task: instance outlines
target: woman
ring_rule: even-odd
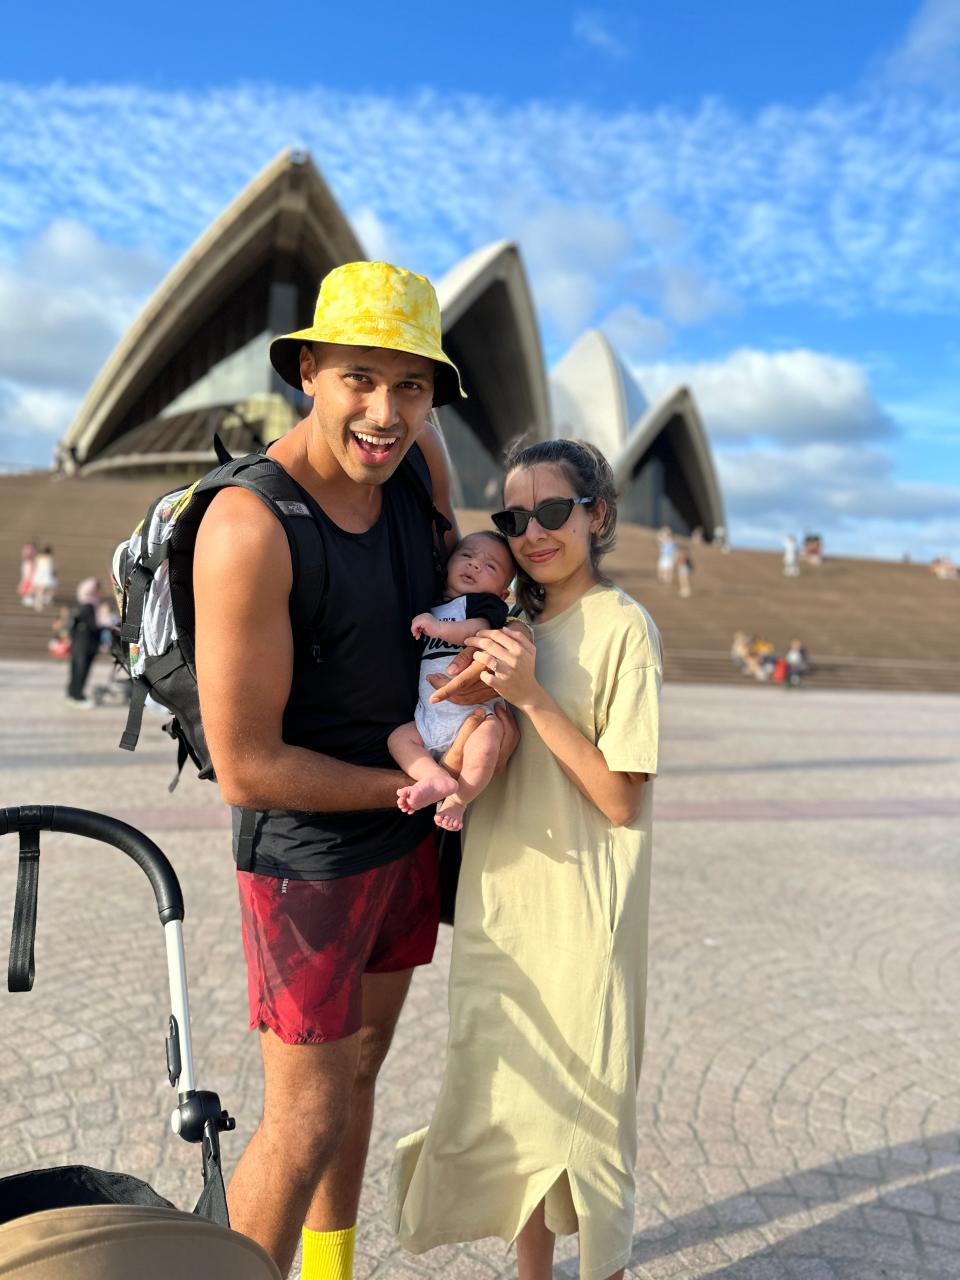
[[[89,707],[94,703],[85,696],[85,687],[92,665],[99,650],[101,638],[101,626],[97,612],[100,601],[100,583],[93,577],[82,580],[78,585],[76,595],[77,602],[71,615],[69,632],[71,640],[70,659],[70,676],[67,691],[67,697],[71,704]]]
[[[33,579],[33,584],[34,607],[40,612],[52,603],[58,582],[52,548],[47,544],[36,556],[35,561]]]
[[[659,635],[645,611],[604,577],[599,562],[615,540],[616,502],[609,465],[594,448],[574,441],[555,440],[513,450],[507,461],[503,511],[494,517],[518,562],[518,597],[532,623],[533,640],[512,631],[484,631],[472,642],[486,666],[482,679],[517,709],[522,741],[508,767],[468,811],[450,983],[451,1022],[444,1079],[431,1127],[400,1142],[393,1173],[392,1213],[401,1244],[416,1253],[442,1243],[494,1236],[516,1241],[520,1280],[544,1280],[551,1275],[555,1232],[579,1232],[582,1280],[618,1278],[631,1253],[636,1143],[635,1099],[642,1046],[652,798],[648,779],[656,773],[661,665]]]

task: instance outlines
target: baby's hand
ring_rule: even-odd
[[[432,636],[436,635],[434,629],[436,621],[431,613],[421,613],[414,618],[411,625],[411,632],[414,638],[419,640],[424,635]]]

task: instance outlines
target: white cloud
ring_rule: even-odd
[[[734,541],[740,545],[776,546],[784,534],[816,530],[826,536],[829,551],[899,558],[905,550],[922,559],[960,547],[960,485],[907,483],[898,480],[889,444],[897,429],[889,411],[876,400],[864,368],[851,361],[807,349],[772,353],[741,348],[722,360],[694,363],[666,362],[633,365],[644,394],[653,399],[681,383],[691,386],[713,445]]]
[[[551,322],[555,330],[566,340],[572,339],[587,325],[596,310],[598,291],[594,277],[586,272],[567,270],[559,267],[551,270],[541,270],[532,274],[532,290],[540,313]]]
[[[0,378],[79,391],[85,387],[135,315],[150,288],[162,275],[159,256],[146,251],[107,246],[84,225],[67,219],[57,219],[36,239],[27,243],[16,263],[0,265]]]
[[[628,48],[624,41],[622,33],[617,30],[611,17],[598,10],[581,10],[575,14],[572,27],[573,34],[577,40],[605,54],[619,59],[627,56]]]
[[[80,395],[63,391],[24,386],[7,379],[0,378],[0,468],[11,465],[50,466],[55,447],[62,437],[79,404]]]
[[[670,329],[658,318],[646,314],[627,302],[615,308],[601,321],[600,326],[620,352],[629,360],[642,360],[656,356],[668,346],[672,337]]]
[[[370,206],[364,206],[353,213],[349,219],[354,230],[369,259],[373,261],[400,261],[404,256],[397,248],[388,228],[381,217]]]
[[[908,31],[903,43],[888,59],[885,69],[887,76],[894,82],[934,87],[953,94],[960,92],[960,4],[955,0],[924,0]]]
[[[553,203],[538,208],[517,223],[512,230],[523,246],[528,261],[534,266],[549,266],[559,262],[575,263],[583,270],[601,273],[615,269],[630,252],[632,238],[630,229],[623,219],[601,208],[576,204],[565,205]]]
[[[845,311],[883,307],[904,312],[960,311],[960,249],[951,229],[960,197],[960,104],[889,92],[823,101],[809,108],[773,107],[745,117],[712,100],[688,112],[666,109],[605,115],[580,106],[515,105],[426,93],[404,100],[265,86],[172,95],[136,88],[6,87],[0,96],[0,131],[5,140],[5,162],[0,174],[0,245],[37,234],[66,208],[108,242],[151,243],[167,260],[179,254],[262,165],[294,137],[309,147],[345,209],[368,209],[415,260],[437,274],[479,244],[519,233],[544,208],[582,207],[587,199],[612,222],[605,233],[597,220],[582,242],[584,254],[600,256],[599,306],[607,309],[623,301],[629,269],[699,269],[712,288],[746,306],[804,302]],[[624,234],[631,250],[623,259],[605,247],[611,230],[617,253]]]
[[[661,276],[661,303],[666,316],[679,325],[691,325],[698,324],[713,316],[733,309],[733,298],[722,286],[705,278],[698,267],[677,265],[663,269]]]
[[[90,379],[149,288],[265,163],[293,139],[308,147],[344,209],[352,210],[369,247],[438,277],[465,253],[503,236],[518,238],[530,269],[548,350],[557,350],[587,324],[603,322],[637,363],[648,394],[657,378],[692,381],[738,496],[730,501],[732,526],[753,518],[744,451],[732,463],[723,441],[769,441],[757,456],[766,487],[779,472],[819,493],[823,468],[804,452],[804,472],[789,470],[810,442],[846,446],[880,441],[892,430],[861,366],[816,351],[740,351],[727,360],[681,367],[649,364],[672,328],[693,325],[732,307],[810,306],[847,314],[898,313],[950,317],[960,313],[960,242],[953,231],[960,200],[960,102],[891,88],[796,107],[773,106],[747,116],[711,99],[688,111],[667,108],[613,113],[533,102],[517,106],[426,92],[402,99],[261,86],[171,94],[136,87],[0,86],[0,374],[8,379],[0,405],[4,441],[48,437]],[[874,483],[901,515],[888,517],[895,533],[911,524],[903,512],[946,503],[943,493],[898,486],[889,472],[873,477],[854,467],[848,491],[834,489],[820,516],[848,534],[868,517],[850,514]],[[944,47],[955,49],[945,6],[929,2],[904,47],[919,67],[922,30],[938,30]],[[931,516],[931,529],[950,530],[952,515]],[[59,362],[44,357],[51,343],[60,343]],[[42,389],[61,401],[29,399]]]
[[[748,452],[720,448],[716,458],[735,540],[740,545],[776,546],[784,533],[822,532],[829,550],[839,554],[864,554],[898,558],[907,550],[920,559],[960,548],[960,486],[900,483],[894,476],[890,458],[876,448],[817,444],[792,448],[753,449]]]
[[[109,245],[79,221],[58,217],[37,237],[23,243],[12,261],[0,262],[0,465],[49,465],[56,443],[62,438],[89,383],[164,272],[160,255],[148,250]]]
[[[516,210],[512,234],[521,246],[535,297],[543,319],[566,341],[574,337],[592,320],[607,283],[631,250],[631,233],[623,220],[602,209],[576,204],[568,206],[548,203],[525,213]]]
[[[711,438],[746,441],[767,438],[786,442],[839,441],[883,439],[893,433],[893,424],[874,397],[865,371],[852,361],[803,349],[774,353],[742,348],[722,360],[697,363],[664,363],[636,367],[634,371],[646,394],[652,398],[682,382],[693,389]]]

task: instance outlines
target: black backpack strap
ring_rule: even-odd
[[[121,749],[132,751],[136,749],[142,725],[143,712],[146,698],[149,692],[147,681],[141,676],[132,680],[132,685],[126,726],[119,744]],[[179,666],[183,665],[183,657],[175,644],[167,653],[155,661],[151,667],[150,678],[154,681],[164,678]]]
[[[228,464],[234,460],[233,456],[225,445],[216,431],[213,436],[213,445],[216,456],[220,464]]]
[[[415,443],[401,461],[400,469],[429,516],[433,529],[432,545],[434,574],[439,590],[445,580],[445,572],[448,555],[444,536],[453,528],[451,522],[433,503],[432,482],[426,457]]]
[[[326,559],[320,531],[300,489],[284,469],[261,451],[223,465],[202,481],[197,492],[232,486],[245,488],[256,494],[274,514],[284,528],[290,550],[293,574],[290,607],[292,625],[298,631],[311,630],[320,608],[326,583]]]
[[[175,772],[171,781],[168,785],[168,792],[172,793],[177,787],[189,753],[183,733],[174,731],[170,734],[177,742],[177,759]],[[164,726],[169,732],[169,727],[177,723],[175,720],[170,722],[170,726]]]
[[[254,862],[254,844],[259,815],[256,810],[242,809],[237,844],[237,871],[249,872],[253,870]]]
[[[131,683],[131,687],[127,721],[126,726],[119,743],[120,748],[131,752],[136,749],[142,727],[143,711],[148,690],[145,682],[141,679],[134,678]]]

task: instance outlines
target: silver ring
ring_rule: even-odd
[[[489,673],[495,675],[498,669],[497,659],[492,657],[488,665],[488,669]]]

